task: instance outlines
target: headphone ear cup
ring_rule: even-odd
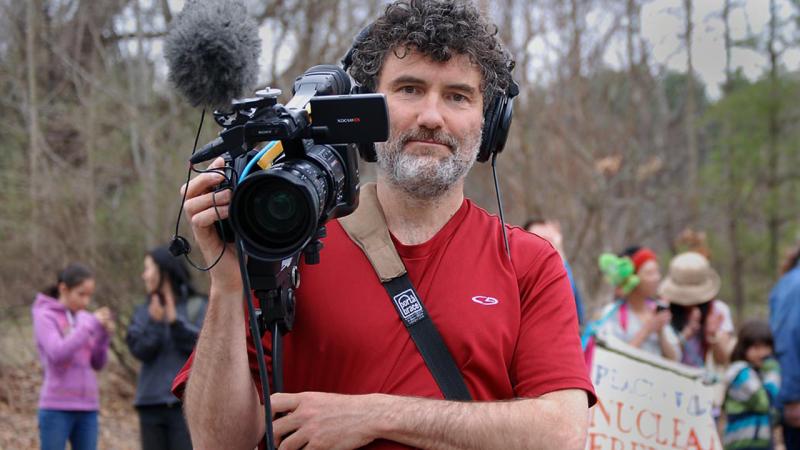
[[[477,161],[482,162],[486,162],[491,155],[495,147],[495,143],[497,132],[498,122],[502,112],[500,110],[502,107],[502,98],[494,98],[490,106],[485,113],[482,134],[481,146],[477,157]]]
[[[497,126],[494,132],[495,132],[492,152],[499,153],[503,151],[507,140],[513,116],[513,99],[509,97],[503,97],[502,105],[498,114],[499,115]]]
[[[377,162],[377,152],[374,143],[357,143],[356,146],[359,154],[362,160],[366,162]]]

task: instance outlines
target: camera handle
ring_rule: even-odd
[[[252,291],[259,302],[259,306],[256,310],[256,316],[259,327],[260,337],[263,337],[266,332],[270,332],[272,339],[272,377],[274,392],[283,392],[283,335],[290,331],[293,327],[295,315],[295,290],[299,285],[299,274],[297,266],[299,261],[299,254],[281,261],[264,261],[250,257],[247,266],[247,273]]]

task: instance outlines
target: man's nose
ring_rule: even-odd
[[[444,118],[441,109],[443,105],[439,96],[432,93],[426,97],[421,109],[417,117],[417,124],[420,128],[424,127],[433,130],[441,129],[444,125]]]

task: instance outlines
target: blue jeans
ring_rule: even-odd
[[[71,411],[40,409],[38,413],[40,440],[42,450],[65,450],[68,439],[71,444],[71,450],[96,450],[98,437],[98,411]]]
[[[137,410],[139,414],[142,450],[192,450],[192,445],[187,426],[185,422],[180,404],[170,406],[160,405],[137,406]]]

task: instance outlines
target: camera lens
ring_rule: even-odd
[[[248,254],[262,260],[273,261],[282,260],[302,250],[316,234],[319,223],[325,220],[339,200],[344,182],[343,166],[337,155],[327,146],[314,146],[305,153],[305,159],[293,159],[277,164],[269,169],[253,173],[243,179],[235,189],[230,208],[230,218],[234,231],[242,240]]]
[[[307,242],[317,225],[318,212],[311,210],[319,207],[319,200],[315,189],[291,171],[275,170],[253,174],[239,186],[232,202],[231,220],[233,225],[243,239],[267,259],[280,259],[302,248]]]
[[[281,186],[273,186],[279,190],[269,191],[263,188],[253,193],[252,207],[248,212],[254,216],[252,220],[257,227],[275,236],[288,236],[308,219],[309,213],[301,193],[293,186],[288,184]]]

